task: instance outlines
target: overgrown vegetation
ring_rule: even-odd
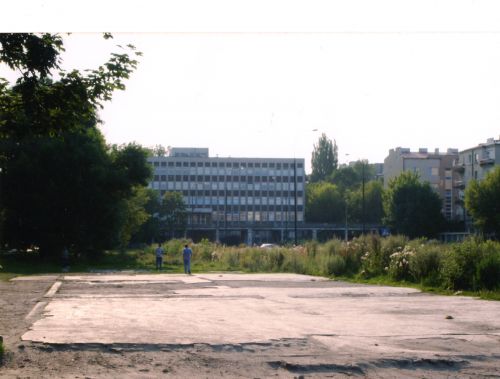
[[[422,289],[445,292],[467,291],[488,298],[500,299],[500,243],[475,237],[461,243],[445,244],[436,241],[421,239],[410,240],[403,236],[392,236],[385,238],[373,235],[366,235],[348,242],[333,239],[325,243],[310,241],[299,247],[278,247],[270,249],[243,246],[235,247],[220,245],[204,240],[199,243],[191,244],[193,251],[193,272],[214,271],[276,272],[285,272],[325,276],[365,282],[417,286]],[[71,260],[71,272],[115,269],[154,270],[154,246],[145,246],[144,248],[124,251],[109,251],[97,260],[73,256]],[[36,253],[19,253],[15,255],[0,255],[0,262],[4,267],[6,278],[13,273],[21,274],[61,271],[61,267],[53,264],[29,264],[36,261]],[[164,243],[165,255],[163,272],[182,272],[182,247],[188,241],[175,239]]]

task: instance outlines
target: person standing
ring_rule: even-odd
[[[161,243],[158,243],[158,246],[155,251],[156,255],[156,268],[157,270],[161,270],[162,269],[162,265],[164,250],[162,247]]]
[[[191,266],[192,251],[187,244],[186,244],[183,250],[183,256],[184,268],[184,272],[187,274],[191,274],[191,269],[190,264]]]

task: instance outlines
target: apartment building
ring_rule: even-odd
[[[286,235],[293,232],[295,223],[303,223],[304,219],[305,178],[304,159],[286,158],[250,158],[210,157],[208,148],[168,148],[166,156],[157,156],[148,158],[149,163],[153,166],[154,175],[149,187],[157,191],[162,195],[168,191],[177,191],[182,193],[188,211],[188,229],[209,229],[215,231],[215,239],[219,239],[221,232],[244,232],[246,241],[251,242],[256,229],[265,228],[281,231],[281,239],[290,238]]]
[[[470,181],[474,179],[479,181],[483,179],[495,166],[500,165],[500,136],[499,139],[489,138],[485,143],[481,143],[476,146],[460,151],[457,158],[454,163],[453,169],[455,174],[454,186],[458,193],[458,198],[456,210],[456,217],[464,220],[470,226],[470,219],[466,214],[464,207],[464,195],[465,189]]]
[[[445,152],[441,152],[437,149],[430,153],[426,148],[421,148],[417,151],[413,152],[408,148],[398,147],[389,151],[389,155],[385,158],[383,167],[384,185],[387,186],[391,179],[406,171],[417,172],[422,181],[429,182],[432,188],[438,192],[443,201],[443,205],[442,212],[446,219],[453,220],[456,214],[455,205],[458,194],[453,185],[454,179],[453,163],[458,158],[458,149],[449,149]]]

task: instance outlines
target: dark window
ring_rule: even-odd
[[[189,179],[188,180],[188,175],[184,175],[183,177],[183,181],[188,181]]]
[[[239,176],[234,176],[233,179],[234,182],[239,182],[239,178],[240,180]]]
[[[205,190],[204,192],[204,196],[210,196],[210,190]]]
[[[267,176],[263,176],[262,178],[262,182],[268,182],[268,177]]]
[[[301,163],[297,163],[297,168],[303,168],[303,164]]]
[[[168,175],[168,181],[174,181],[174,176],[172,175]]]
[[[183,162],[183,167],[188,167],[189,163],[186,161],[187,162]]]
[[[247,180],[248,184],[253,184],[254,180],[255,179],[251,176],[248,176]]]
[[[154,161],[156,162],[153,163],[154,167],[159,167],[159,162]]]
[[[217,167],[217,162],[211,162],[211,167]]]
[[[203,167],[203,162],[197,162],[197,167]]]
[[[242,162],[241,165],[241,167],[246,168],[247,166],[248,165],[244,162]]]
[[[161,162],[161,167],[166,167],[166,162],[164,161]]]
[[[160,195],[163,196],[164,195],[166,191],[164,190],[160,190]]]
[[[303,176],[297,176],[297,182],[303,182]]]
[[[204,179],[206,182],[210,182],[210,176],[205,176]]]
[[[287,163],[283,163],[283,169],[288,169],[289,168],[289,164]]]
[[[302,197],[303,195],[303,191],[297,191],[297,195],[298,197]]]
[[[298,205],[297,208],[298,211],[303,211],[303,206],[302,205]]]
[[[231,162],[226,162],[226,167],[231,167]]]
[[[166,180],[166,175],[161,175],[160,179],[161,177],[161,179],[159,180],[164,181]]]
[[[204,167],[210,167],[210,162],[204,162]]]
[[[255,176],[254,178],[256,183],[260,183],[261,179],[261,177],[259,176]]]
[[[168,162],[168,167],[174,167],[174,162]]]
[[[225,191],[223,190],[219,190],[218,192],[218,196],[224,196],[225,195]]]
[[[218,167],[224,167],[224,162],[218,162]]]
[[[269,163],[269,168],[275,168],[275,163]]]
[[[219,176],[219,182],[224,182],[225,181],[225,177],[223,176]]]
[[[262,168],[267,168],[268,166],[268,164],[266,163],[262,163]]]
[[[176,181],[181,181],[181,175],[176,175],[175,178]]]
[[[255,168],[260,168],[261,166],[261,164],[257,162],[256,164],[255,162]]]
[[[240,176],[240,181],[242,182],[246,182],[246,177],[244,176]]]
[[[154,175],[154,181],[158,181],[159,179],[159,175]]]
[[[196,176],[194,175],[190,175],[189,178],[190,181],[194,182],[196,180]]]
[[[194,162],[190,162],[190,167],[195,167],[196,165],[196,163]]]
[[[181,163],[183,162],[178,161],[180,162],[175,162],[175,166],[177,167],[181,167]]]
[[[261,195],[261,191],[259,190],[255,190],[254,193],[254,197],[260,197]]]
[[[281,169],[281,163],[277,163],[276,166],[277,169]]]
[[[183,196],[188,196],[188,191],[187,190],[183,190],[182,192]]]
[[[232,165],[233,168],[238,168],[239,167],[239,163],[235,162],[233,162]]]
[[[282,177],[281,176],[277,176],[276,179],[277,182],[280,183],[282,182]]]
[[[203,180],[203,176],[202,175],[198,175],[197,177],[197,181],[200,182],[204,181]]]
[[[249,162],[248,165],[249,168],[253,168],[254,166],[255,165],[251,162]]]

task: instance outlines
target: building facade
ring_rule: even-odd
[[[443,205],[442,212],[446,219],[453,220],[456,216],[456,200],[458,197],[458,191],[453,187],[455,170],[453,170],[454,162],[458,156],[458,149],[449,149],[445,152],[441,152],[437,149],[430,153],[426,148],[422,148],[417,152],[411,152],[409,148],[399,148],[389,150],[389,155],[385,158],[383,167],[384,173],[384,185],[387,186],[390,180],[401,174],[402,172],[409,171],[418,173],[421,180],[425,182],[429,182],[432,188],[439,194],[443,201]]]
[[[455,174],[454,186],[458,192],[458,196],[456,210],[456,217],[464,220],[470,229],[471,221],[467,215],[464,206],[464,197],[465,189],[471,180],[476,180],[481,181],[495,166],[500,165],[500,139],[489,138],[486,142],[459,152],[458,156],[454,163],[453,169]]]
[[[148,157],[149,163],[153,166],[154,175],[149,187],[158,191],[161,196],[168,191],[182,192],[188,215],[187,228],[193,230],[211,230],[215,233],[214,237],[217,241],[229,234],[239,234],[242,240],[252,243],[257,229],[263,230],[265,226],[281,233],[280,239],[286,240],[295,232],[296,224],[304,222],[305,182],[304,159],[286,158],[254,158],[210,157],[208,148],[168,148],[166,156]]]

